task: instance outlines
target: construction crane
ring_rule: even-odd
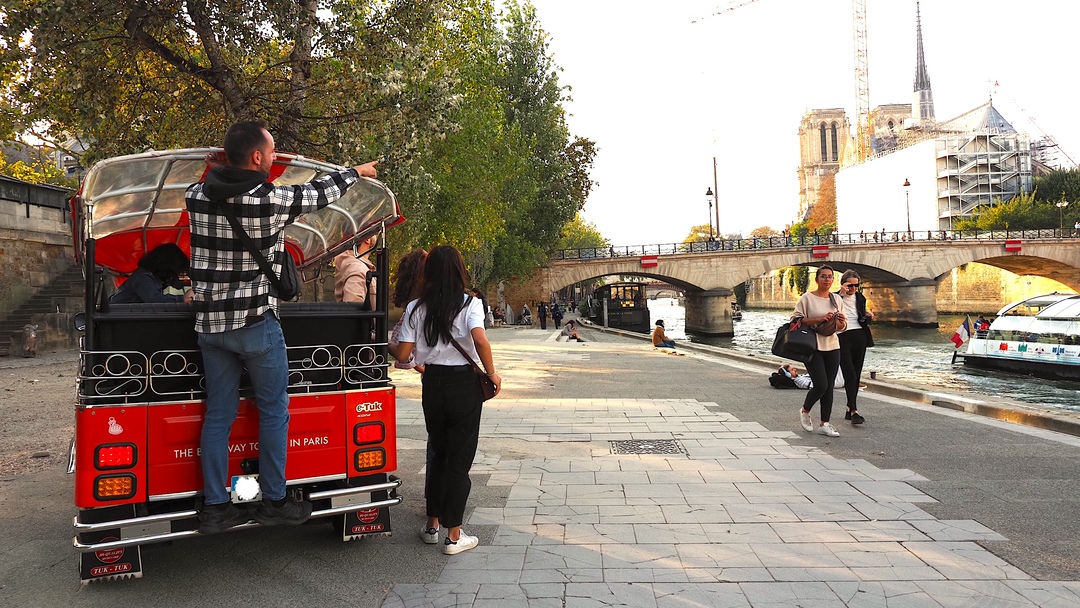
[[[870,117],[867,38],[866,0],[852,0],[856,98],[856,115],[855,162],[859,163],[867,159],[871,153],[871,144],[873,133],[873,125]],[[759,0],[732,0],[726,5],[721,5],[713,13],[691,22],[695,23],[729,12],[758,1]]]

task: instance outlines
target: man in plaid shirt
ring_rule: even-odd
[[[260,122],[239,122],[228,128],[224,144],[227,164],[212,154],[206,159],[211,168],[204,181],[187,187],[186,200],[190,224],[191,264],[189,275],[193,282],[196,325],[206,378],[206,411],[201,438],[201,459],[204,482],[204,507],[200,512],[200,533],[211,534],[247,522],[253,515],[229,502],[228,438],[238,410],[240,374],[246,369],[251,380],[259,413],[259,479],[263,499],[254,512],[254,519],[264,525],[304,523],[311,514],[311,503],[286,496],[285,468],[288,436],[288,365],[286,347],[277,314],[278,300],[267,277],[235,233],[221,209],[226,205],[231,206],[241,225],[271,263],[273,270],[280,274],[284,250],[284,228],[302,214],[320,209],[340,198],[361,176],[376,178],[375,162],[334,173],[302,185],[275,186],[267,181],[275,159],[273,138]]]

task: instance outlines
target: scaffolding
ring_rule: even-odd
[[[1030,139],[1028,135],[1014,132],[978,132],[974,133],[941,135],[935,138],[937,166],[939,229],[953,229],[955,219],[975,215],[980,208],[1007,201],[1018,195],[1031,192],[1033,184]]]

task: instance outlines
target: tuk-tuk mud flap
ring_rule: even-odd
[[[382,507],[348,512],[344,514],[343,541],[347,542],[360,539],[366,536],[380,535],[385,536],[392,535],[390,520],[390,507]]]
[[[80,553],[80,579],[82,584],[134,578],[142,578],[141,546],[132,546]],[[80,542],[93,543],[115,541],[121,538],[121,529],[87,532],[79,535]],[[80,520],[88,524],[95,518],[95,511],[81,511]],[[126,506],[122,517],[131,517],[135,515],[134,506]],[[108,510],[110,519],[116,519],[122,516],[115,507]]]

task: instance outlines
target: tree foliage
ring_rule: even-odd
[[[78,186],[76,178],[67,176],[64,170],[60,169],[47,150],[41,150],[23,145],[20,156],[26,157],[8,161],[4,154],[0,154],[0,174],[5,175],[31,183],[49,184],[74,189]],[[13,158],[16,150],[11,150]],[[5,149],[5,153],[10,151]]]
[[[716,236],[712,231],[712,226],[708,224],[692,226],[688,235],[684,238],[683,243],[706,242],[710,239],[710,236]]]
[[[750,234],[750,238],[766,238],[780,235],[781,232],[768,226],[762,226],[752,230]]]
[[[806,223],[811,230],[819,230],[831,232],[837,224],[837,212],[835,182],[835,174],[829,174],[822,179],[815,204],[811,208]]]
[[[962,218],[954,223],[955,228],[961,230],[977,229],[982,230],[1017,230],[1055,228],[1059,226],[1060,219],[1058,209],[1051,203],[1037,201],[1034,194],[1021,194],[1006,202],[998,202],[994,205],[984,207],[980,213],[969,218]]]
[[[556,245],[556,249],[580,249],[609,247],[611,243],[601,233],[595,224],[587,221],[578,214],[574,219],[563,226],[560,238]]]
[[[566,125],[563,104],[567,90],[558,83],[558,70],[548,48],[548,36],[540,27],[533,6],[511,1],[503,21],[505,37],[499,50],[500,62],[505,68],[500,88],[504,93],[505,123],[529,143],[528,170],[516,175],[504,185],[503,194],[508,204],[505,214],[506,230],[496,241],[492,250],[493,275],[503,277],[521,274],[546,259],[546,251],[558,238],[563,225],[572,220],[582,207],[593,185],[588,173],[597,152],[594,142],[580,137],[572,139]]]
[[[1080,204],[1080,168],[1070,170],[1058,170],[1041,177],[1035,178],[1035,199],[1042,202],[1055,203],[1064,200],[1074,204]]]
[[[588,177],[596,151],[594,142],[569,134],[563,108],[567,89],[558,84],[557,69],[532,5],[511,3],[500,20],[491,0],[314,0],[233,2],[186,0],[9,0],[0,18],[0,141],[32,136],[55,146],[74,139],[86,152],[72,151],[85,167],[102,158],[146,150],[217,145],[230,122],[243,119],[265,119],[279,148],[347,165],[378,158],[380,177],[393,188],[409,222],[389,236],[395,248],[451,243],[463,250],[478,284],[528,272],[558,240],[562,229],[582,207],[594,182]]]

